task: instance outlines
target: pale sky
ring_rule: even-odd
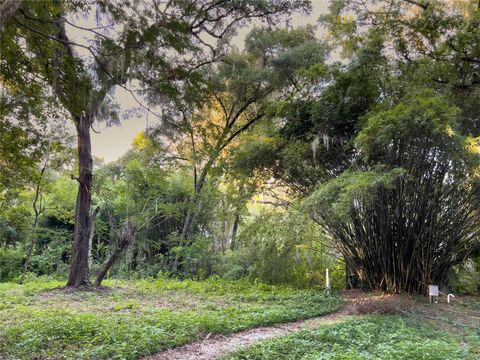
[[[133,117],[127,120],[123,120],[119,126],[108,127],[104,124],[95,124],[95,130],[100,130],[100,134],[92,133],[92,151],[94,156],[102,158],[107,162],[115,161],[124,154],[130,147],[137,134],[145,129],[146,125],[146,121],[145,114],[139,118]],[[328,10],[329,0],[312,0],[312,12],[309,16],[299,15],[292,16],[291,25],[295,27],[310,24],[315,25],[320,15],[324,14]],[[139,108],[138,104],[127,91],[117,87],[115,94],[116,101],[119,103],[122,110],[127,110],[133,108]],[[233,42],[240,48],[244,38],[250,29],[242,29]],[[151,125],[154,120],[154,116],[149,115],[149,124]]]

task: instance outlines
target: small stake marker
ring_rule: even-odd
[[[329,270],[327,267],[326,272],[326,289],[328,294],[330,294],[330,283],[329,274]]]

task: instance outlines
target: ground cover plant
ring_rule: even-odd
[[[210,333],[226,334],[257,326],[273,324],[322,315],[336,311],[343,304],[339,298],[325,295],[319,290],[301,290],[285,287],[251,283],[243,281],[230,282],[215,278],[200,282],[165,279],[132,281],[111,280],[106,282],[108,286],[94,290],[72,291],[57,288],[64,282],[45,279],[36,279],[23,285],[8,283],[0,284],[0,345],[0,358],[15,359],[72,359],[132,359],[167,348],[193,341]]]
[[[292,335],[275,339],[258,344],[225,357],[224,360],[287,359],[334,359],[338,360],[383,359],[430,359],[428,360],[478,359],[479,354],[480,335],[478,328],[466,327],[463,336],[457,332],[448,332],[439,330],[413,316],[388,316],[378,315],[362,319],[352,320],[337,324],[325,326],[313,331],[302,331]]]

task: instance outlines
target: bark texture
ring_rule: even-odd
[[[22,0],[0,0],[0,30],[4,28],[7,23],[8,23],[22,3]]]
[[[67,286],[77,287],[84,285],[88,285],[89,269],[88,263],[89,261],[89,242],[92,224],[92,218],[90,211],[92,199],[93,171],[93,164],[91,152],[91,144],[90,129],[91,123],[89,118],[83,117],[79,117],[76,122],[79,175],[78,179],[79,185],[76,202],[76,208],[72,259]]]

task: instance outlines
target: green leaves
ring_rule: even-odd
[[[74,221],[75,207],[76,196],[78,184],[75,180],[71,179],[69,175],[65,174],[57,177],[49,190],[45,195],[48,206],[46,213],[47,216],[51,216],[59,221],[73,225]]]
[[[458,147],[453,146],[459,139],[457,117],[459,110],[446,99],[435,94],[430,89],[409,95],[396,105],[388,109],[386,104],[366,115],[365,127],[358,134],[354,143],[363,153],[367,160],[374,158],[391,151],[398,151],[400,147],[416,141],[422,140],[426,143],[433,143],[432,146],[440,146],[447,151],[457,151]],[[414,150],[409,146],[410,151]]]
[[[322,185],[309,196],[304,206],[307,211],[315,216],[323,217],[327,214],[343,221],[350,222],[350,212],[352,207],[359,206],[367,206],[381,200],[375,196],[377,188],[391,188],[395,186],[395,181],[406,171],[400,168],[395,168],[389,171],[383,171],[381,169],[370,171],[345,171],[340,176],[333,179]]]
[[[343,323],[323,326],[313,331],[302,331],[296,334],[265,341],[223,358],[225,360],[275,360],[281,358],[296,360],[331,359],[342,360],[411,359],[428,359],[437,360],[450,359],[455,360],[474,359],[474,353],[470,354],[465,350],[463,342],[452,334],[434,330],[412,319],[397,317],[373,317],[363,320],[347,320]]]
[[[325,61],[327,52],[327,47],[315,37],[314,28],[311,26],[308,26],[290,30],[280,29],[273,31],[266,29],[258,28],[253,30],[247,38],[245,44],[247,52],[255,56],[258,61],[262,61],[264,65],[272,68],[274,76],[280,81],[286,82],[292,81],[309,72],[318,72],[320,65]]]

